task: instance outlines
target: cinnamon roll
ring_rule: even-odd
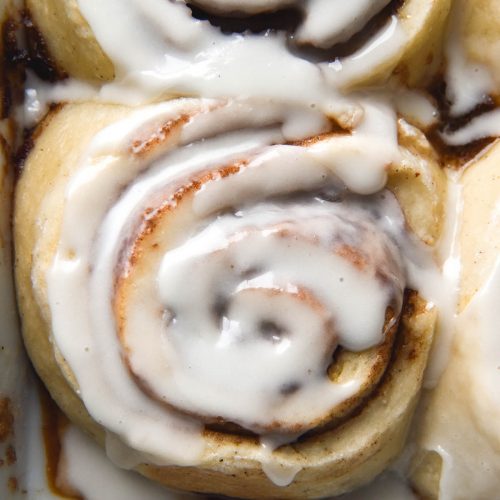
[[[415,487],[427,498],[494,498],[497,494],[500,469],[500,442],[498,428],[498,417],[500,410],[498,395],[499,372],[498,367],[499,352],[497,315],[500,277],[499,257],[500,249],[500,224],[498,214],[498,202],[500,194],[500,143],[497,139],[494,145],[468,167],[461,180],[463,207],[459,237],[461,267],[458,312],[448,364],[436,387],[428,396],[418,428],[417,438],[418,450],[413,463],[413,479]]]
[[[364,101],[364,114],[354,130],[341,131],[317,109],[250,100],[180,99],[139,108],[92,103],[63,105],[42,122],[18,186],[15,218],[16,274],[25,341],[34,365],[61,408],[100,442],[114,461],[174,488],[250,498],[299,498],[341,494],[371,480],[400,453],[418,396],[434,330],[436,311],[427,300],[434,266],[430,248],[440,235],[445,181],[432,150],[421,133],[396,116],[382,101]],[[415,200],[415,193],[427,201],[428,210],[423,214]]]
[[[117,86],[128,93],[139,86],[149,88],[153,96],[201,95],[205,97],[257,96],[245,90],[243,75],[259,75],[267,82],[260,92],[279,96],[284,90],[283,81],[302,92],[309,87],[313,97],[318,90],[327,97],[333,90],[382,84],[393,74],[406,85],[413,86],[427,82],[440,68],[442,42],[451,0],[388,0],[345,2],[341,0],[281,0],[269,2],[182,1],[178,2],[155,0],[140,2],[135,0],[99,2],[92,0],[51,0],[41,3],[35,0],[25,0],[28,40],[35,53],[42,47],[53,78],[74,77],[96,83],[116,81]],[[203,92],[196,78],[204,81]]]

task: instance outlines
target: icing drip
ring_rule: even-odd
[[[261,464],[262,469],[269,479],[276,485],[284,487],[292,483],[296,475],[301,469],[300,465],[295,465],[291,466],[280,463],[273,459],[273,452],[282,445],[293,441],[297,436],[290,436],[268,435],[261,437],[261,444],[259,460]]]

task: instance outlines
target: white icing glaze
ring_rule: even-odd
[[[301,469],[300,465],[286,465],[280,462],[277,462],[273,457],[273,451],[282,445],[290,442],[296,439],[299,436],[287,435],[289,436],[271,435],[267,435],[260,438],[261,444],[259,458],[262,468],[267,477],[277,485],[283,487],[292,483],[296,475]]]
[[[438,123],[439,113],[434,102],[423,91],[411,90],[405,88],[397,87],[391,90],[394,97],[394,103],[399,113],[408,121],[422,130],[425,130]]]
[[[256,97],[300,103],[317,107],[335,118],[344,126],[351,127],[359,108],[356,98],[339,94],[337,88],[346,86],[391,60],[407,44],[407,36],[396,16],[392,16],[382,29],[352,55],[321,63],[299,57],[288,49],[286,36],[281,32],[262,35],[243,34],[225,35],[208,23],[191,18],[191,10],[181,2],[170,2],[162,0],[109,0],[105,5],[96,0],[79,0],[79,7],[91,26],[98,40],[116,67],[117,79],[100,87],[80,82],[65,82],[48,88],[35,80],[32,85],[28,82],[26,110],[31,124],[44,113],[46,101],[97,99],[134,104],[162,96],[197,95],[208,97]],[[494,90],[494,84],[486,68],[471,63],[464,55],[460,40],[461,18],[460,2],[455,2],[447,48],[446,76],[448,93],[454,115],[467,112]],[[348,32],[355,30],[384,5],[386,0],[368,1],[310,0],[298,6],[305,12],[305,18],[294,38],[318,36],[317,44],[329,39],[325,32],[344,33],[340,28],[348,26]],[[399,91],[394,95],[398,107],[406,106],[405,111],[417,118],[417,123],[427,127],[435,118],[435,112],[422,98]],[[498,135],[497,117],[476,124],[476,130],[445,135],[445,139],[455,146],[481,137]],[[222,2],[200,2],[222,12],[234,10],[253,12],[299,3],[282,1],[268,3]],[[113,29],[109,27],[109,18],[114,20]]]
[[[33,127],[40,121],[47,112],[50,104],[56,102],[72,102],[91,101],[97,98],[99,91],[97,87],[87,83],[76,80],[66,80],[57,84],[49,84],[40,80],[32,71],[27,71],[27,76],[24,95],[24,105],[19,111],[20,121],[26,127]]]
[[[325,371],[336,343],[360,351],[380,342],[386,308],[390,303],[398,310],[405,281],[434,299],[435,291],[421,283],[434,275],[432,260],[406,233],[400,209],[391,194],[343,202],[339,207],[320,198],[301,205],[264,202],[271,196],[319,190],[325,185],[341,187],[343,182],[365,194],[377,192],[385,183],[385,164],[398,158],[395,118],[384,106],[365,106],[365,115],[352,135],[327,138],[308,147],[269,145],[322,132],[327,125],[318,112],[285,106],[236,101],[179,100],[140,109],[129,118],[104,129],[95,137],[81,160],[82,166],[68,183],[63,226],[57,254],[47,276],[54,340],[75,375],[82,398],[93,417],[137,453],[130,456],[109,436],[110,453],[127,468],[145,459],[157,463],[195,464],[203,454],[200,423],[166,408],[151,397],[150,391],[192,414],[222,416],[251,429],[263,429],[276,419],[306,429],[331,408],[353,394],[359,382],[355,379],[343,385],[328,383]],[[131,369],[150,387],[146,395],[124,365],[110,299],[114,285],[117,258],[131,229],[159,190],[170,190],[188,176],[250,156],[251,160],[241,172],[207,182],[186,207],[198,223],[176,232],[159,264],[138,288],[140,307],[132,305],[126,318],[133,334],[123,330]],[[144,147],[134,142],[134,135],[143,130],[154,134],[165,122],[193,112],[176,141],[168,142],[151,158],[138,156]],[[209,309],[216,286],[231,298],[221,329],[210,329]],[[365,248],[370,257],[362,271],[336,254],[331,238],[351,247]],[[283,327],[290,334],[274,342],[254,336],[259,316]],[[265,445],[259,458],[278,483],[289,482],[298,470],[276,471]],[[220,272],[230,259],[235,267],[234,276],[256,265],[263,269],[244,281]],[[288,398],[279,397],[280,387],[297,382],[300,388]],[[297,300],[301,288],[318,297],[311,302]],[[403,250],[405,273],[401,273],[395,242]],[[387,276],[391,285],[376,283],[375,269]],[[276,228],[294,232],[297,236],[280,236]],[[185,278],[193,273],[197,279],[193,288]],[[232,215],[217,215],[228,208],[235,210]],[[300,356],[306,348],[312,356]]]
[[[342,100],[335,88],[347,84],[391,57],[399,51],[406,38],[395,16],[390,19],[386,28],[376,34],[368,44],[350,57],[319,65],[290,53],[284,33],[267,33],[263,35],[225,35],[207,23],[193,19],[189,8],[180,2],[123,0],[108,0],[105,5],[97,0],[79,0],[79,6],[104,50],[114,63],[117,74],[116,81],[104,86],[100,92],[102,99],[111,100],[142,101],[145,94],[153,97],[167,93],[173,95],[199,95],[211,97],[262,97],[316,105],[335,114],[341,114],[343,110]],[[317,37],[320,46],[344,39],[359,29],[379,10],[386,4],[388,0],[341,2],[311,0],[302,6],[306,13],[305,22],[296,36],[298,40]],[[260,10],[259,5],[238,3],[238,10],[245,10],[247,6]],[[232,2],[226,5],[216,1],[215,9],[232,8]],[[109,26],[109,19],[113,19],[113,30]]]

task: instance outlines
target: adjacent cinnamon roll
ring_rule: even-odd
[[[112,80],[115,75],[113,63],[104,52],[95,38],[91,28],[80,12],[77,0],[50,0],[42,2],[25,0],[26,13],[24,21],[27,47],[30,52],[31,60],[34,64],[34,68],[44,79],[55,80],[69,76],[77,78],[101,81]]]
[[[139,82],[153,89],[154,95],[183,95],[187,93],[206,96],[257,96],[256,91],[246,93],[241,73],[252,75],[259,74],[267,82],[262,92],[272,92],[273,85],[283,90],[283,82],[296,81],[295,88],[319,87],[326,95],[334,88],[348,89],[385,82],[394,73],[406,84],[413,86],[426,82],[439,69],[443,36],[451,0],[361,1],[347,3],[342,0],[326,0],[254,2],[185,1],[181,2],[161,1],[140,2],[135,0],[99,2],[92,0],[51,0],[41,3],[35,0],[26,0],[28,38],[34,51],[45,48],[47,65],[53,67],[52,75],[69,76],[96,82],[117,81],[128,91]],[[202,93],[193,76],[206,81]],[[306,81],[306,85],[298,86],[298,79]],[[235,74],[240,77],[235,85]]]
[[[494,82],[493,87],[497,89],[496,96],[498,99],[498,88],[500,88],[500,63],[497,55],[499,39],[498,35],[500,28],[500,7],[498,3],[493,0],[485,0],[473,2],[463,2],[463,20],[460,27],[462,32],[463,45],[467,56],[474,62],[482,64],[487,67]]]
[[[494,109],[500,95],[500,65],[498,61],[498,51],[500,23],[500,15],[498,3],[493,0],[476,0],[472,1],[456,0],[450,15],[450,33],[446,45],[446,66],[445,71],[447,83],[446,94],[451,107],[451,114],[455,117],[465,116],[464,123],[471,117],[475,118],[472,124],[476,130],[473,136],[467,135],[460,137],[462,143],[488,136],[498,136],[500,132],[498,125],[498,111]],[[478,111],[486,110],[491,112],[478,116]]]
[[[499,371],[498,304],[500,277],[500,221],[498,215],[498,202],[500,195],[500,143],[498,139],[487,151],[467,168],[461,180],[463,204],[462,220],[459,234],[461,267],[458,312],[448,364],[437,386],[428,396],[418,428],[417,438],[418,450],[413,463],[413,484],[425,498],[494,498],[497,494],[500,469],[500,440],[499,425],[500,403],[498,396]]]
[[[340,494],[370,480],[400,453],[418,395],[434,330],[435,310],[423,297],[433,265],[427,246],[439,238],[444,180],[429,145],[418,131],[396,117],[383,102],[366,100],[358,127],[342,132],[315,109],[252,101],[180,99],[137,109],[103,104],[66,105],[51,113],[42,124],[18,185],[15,217],[16,273],[25,341],[36,368],[62,409],[104,445],[113,460],[167,485],[186,490],[256,498],[300,498]],[[430,213],[423,215],[408,192],[409,183],[427,200]]]

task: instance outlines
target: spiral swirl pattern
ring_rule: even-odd
[[[154,405],[171,407],[204,422],[231,422],[256,432],[300,433],[350,411],[376,384],[383,371],[374,367],[386,358],[401,309],[405,279],[402,262],[392,236],[384,232],[379,211],[384,209],[382,200],[365,205],[346,193],[335,166],[320,163],[318,153],[329,141],[337,144],[336,162],[342,166],[342,151],[351,160],[357,138],[327,132],[330,126],[316,111],[286,112],[280,106],[263,108],[256,103],[184,100],[153,108],[104,131],[95,139],[84,164],[69,183],[61,241],[47,281],[56,341],[82,389],[85,402],[85,383],[71,360],[79,357],[73,340],[64,334],[69,310],[79,307],[68,293],[68,275],[75,277],[75,295],[84,290],[89,307],[78,335],[101,351],[121,350],[120,371],[134,390],[145,393]],[[339,349],[370,352],[365,369],[334,381],[328,376],[334,354]],[[301,134],[316,134],[315,139],[288,145],[273,144],[299,132],[293,125],[294,120],[302,126]],[[109,156],[107,136],[115,138],[123,126],[125,139],[117,155]],[[85,269],[91,264],[90,274],[79,276],[73,267]],[[387,144],[386,158],[396,153]],[[356,184],[352,173],[344,178]],[[367,154],[356,151],[359,161]]]
[[[176,212],[189,210],[182,205],[191,203],[183,197],[177,200],[175,210],[164,216],[168,221],[157,221],[162,215],[152,215],[135,240],[117,290],[121,338],[130,370],[158,399],[210,420],[222,418],[259,431],[301,432],[316,425],[359,388],[361,380],[337,384],[328,379],[327,373],[337,346],[359,351],[378,345],[384,340],[384,331],[395,325],[401,307],[404,279],[398,252],[389,238],[382,233],[369,213],[339,202],[260,204],[215,217],[197,234],[190,228],[191,238],[172,249],[163,243]],[[154,297],[156,288],[159,299],[145,308],[141,297]],[[385,312],[390,305],[393,311],[386,323]],[[235,172],[240,176],[239,183],[244,183],[245,172]]]
[[[66,412],[106,443],[108,454],[121,465],[134,466],[162,482],[187,488],[182,470],[170,465],[202,465],[210,474],[227,476],[226,467],[251,467],[257,477],[265,474],[277,485],[288,485],[298,473],[309,485],[310,463],[325,460],[325,478],[339,466],[330,440],[318,457],[316,441],[338,431],[344,441],[351,432],[359,442],[347,455],[351,464],[370,448],[369,470],[380,470],[399,442],[417,393],[432,330],[426,327],[422,339],[408,320],[410,314],[430,314],[407,288],[420,289],[421,248],[407,232],[416,221],[403,215],[396,197],[384,188],[388,178],[417,165],[416,184],[431,179],[424,160],[399,141],[413,129],[403,128],[384,101],[368,101],[354,131],[341,130],[316,109],[248,100],[180,99],[137,109],[97,104],[67,105],[51,115],[19,185],[17,236],[20,280],[32,282],[31,295],[20,300],[39,315],[25,314],[27,343],[37,368]],[[43,187],[35,203],[23,197],[29,183]],[[34,351],[30,334],[46,330],[45,346]],[[291,442],[306,448],[297,454],[275,448]],[[199,491],[220,491],[208,486],[201,472]],[[405,180],[397,183],[401,199],[405,199]],[[95,123],[79,128],[91,111]],[[408,368],[406,350],[418,353]],[[241,495],[237,480],[227,493]],[[427,225],[421,237],[433,234],[433,224]],[[34,258],[27,268],[23,248]],[[55,357],[36,356],[53,348]],[[36,166],[38,161],[50,167],[42,173]],[[291,494],[300,496],[300,481]],[[329,492],[341,490],[329,481]],[[61,143],[61,130],[71,131]],[[230,444],[237,438],[237,455]]]

